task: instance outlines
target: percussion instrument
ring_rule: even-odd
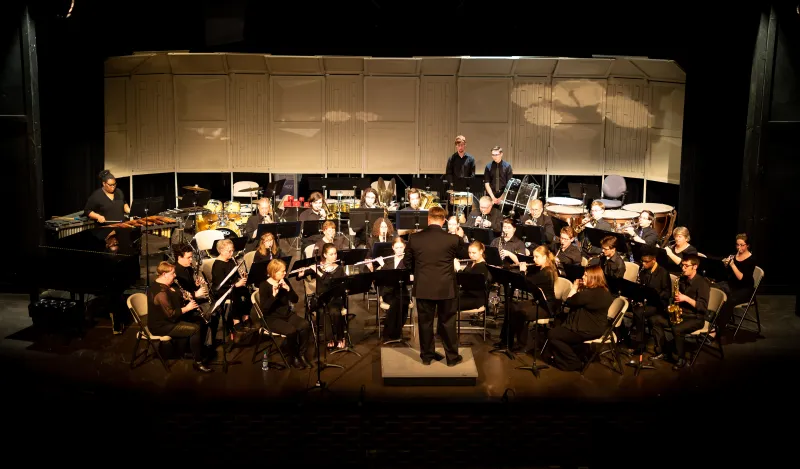
[[[667,240],[671,237],[677,213],[674,207],[669,205],[656,203],[635,203],[623,205],[622,209],[639,213],[645,210],[651,211],[655,216],[652,227],[658,233],[659,245],[664,245]]]
[[[605,211],[602,218],[609,222],[612,226],[616,230],[627,223],[632,223],[638,218],[639,214],[638,212],[623,210],[611,209]]]
[[[568,197],[551,197],[546,199],[546,206],[552,205],[569,206],[582,206],[583,204],[582,200]]]
[[[218,222],[219,218],[217,214],[212,213],[210,214],[198,214],[195,219],[196,225],[196,232],[204,231],[211,229],[211,226],[217,222]]]
[[[504,216],[512,216],[515,214],[521,215],[528,212],[529,200],[538,198],[540,186],[536,184],[527,183],[517,179],[513,178],[508,181],[502,197],[502,212]]]
[[[473,194],[469,192],[450,192],[449,195],[449,201],[452,206],[473,206]]]
[[[222,220],[212,224],[210,227],[211,230],[217,230],[222,232],[225,234],[225,238],[238,237],[242,237],[241,231],[237,225],[230,221],[226,221]]]
[[[572,206],[552,205],[545,208],[544,211],[545,215],[560,219],[567,223],[573,229],[580,224],[586,212],[585,208],[581,206]]]
[[[229,215],[232,214],[239,214],[241,210],[241,203],[238,201],[228,201],[224,202],[224,211],[228,213]]]
[[[184,186],[181,188],[187,190],[192,191],[203,192],[207,192],[210,190],[208,189],[202,188],[195,184],[194,186]]]
[[[223,203],[219,200],[214,199],[210,199],[204,207],[205,209],[209,210],[212,214],[216,214],[223,210]]]

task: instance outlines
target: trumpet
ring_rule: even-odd
[[[620,233],[624,233],[628,228],[632,228],[635,230],[639,228],[640,227],[638,222],[636,221],[630,221],[623,224],[617,226],[616,231],[616,232]]]
[[[590,216],[587,217],[589,218],[584,218],[581,223],[574,227],[573,230],[576,234],[582,232],[589,224],[596,223],[596,220]]]

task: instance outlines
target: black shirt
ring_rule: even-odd
[[[658,239],[658,235],[656,231],[651,227],[642,228],[634,229],[634,234],[644,240],[645,244],[649,246],[656,246]]]
[[[502,159],[499,164],[493,161],[487,164],[484,171],[484,182],[489,184],[496,198],[498,198],[502,195],[509,180],[513,178],[513,171],[511,165]],[[496,181],[496,175],[499,171],[499,185]]]
[[[525,225],[528,220],[532,221],[534,226],[540,226],[544,227],[545,240],[546,244],[553,242],[555,236],[553,223],[551,217],[546,215],[542,214],[537,218],[533,218],[531,213],[526,213],[521,217],[519,221],[521,225]],[[540,243],[533,242],[537,247]]]
[[[84,211],[85,216],[88,216],[90,212],[94,212],[102,216],[108,221],[122,221],[124,217],[124,209],[125,201],[123,193],[120,189],[115,189],[113,201],[105,193],[104,188],[99,188],[93,192],[87,201]]]
[[[710,322],[714,312],[708,310],[708,305],[710,294],[710,285],[707,279],[696,273],[690,281],[688,277],[682,276],[679,281],[679,291],[685,295],[695,300],[695,306],[693,307],[688,303],[682,302],[676,304],[681,307],[682,313],[685,318],[691,318],[704,319]]]
[[[147,325],[152,334],[162,336],[168,335],[179,321],[182,314],[181,310],[183,299],[179,291],[171,287],[158,282],[153,282],[148,290],[148,306]]]
[[[645,269],[640,270],[639,279],[640,284],[651,287],[657,292],[662,303],[660,306],[662,310],[668,305],[672,296],[672,283],[668,272],[662,267],[656,264],[653,270]],[[654,307],[659,305],[650,305]]]
[[[732,290],[750,290],[754,288],[754,280],[753,275],[756,264],[755,256],[751,254],[748,258],[743,261],[739,261],[734,258],[733,262],[743,275],[741,280],[737,279],[732,269],[729,269],[730,273],[730,277],[728,280],[728,284]]]
[[[279,285],[277,295],[273,297],[273,286],[266,280],[259,285],[259,290],[260,308],[265,319],[269,317],[283,319],[289,318],[293,313],[289,306],[291,302],[296,304],[299,298],[289,282],[286,282],[289,287],[289,292]]]
[[[610,292],[603,288],[586,288],[579,291],[567,300],[567,304],[570,308],[570,313],[564,324],[567,329],[589,335],[596,338],[602,336],[608,324],[608,311],[613,301],[613,297]]]
[[[502,231],[503,214],[501,212],[496,206],[492,206],[490,213],[486,215],[481,213],[479,209],[472,210],[463,226],[485,228],[481,222],[480,226],[476,226],[476,218],[480,216],[483,221],[487,219],[491,221],[491,230],[497,233]]]
[[[458,179],[474,177],[475,173],[475,158],[466,152],[463,158],[456,152],[448,158],[445,174],[448,181],[452,184]]]
[[[581,265],[582,257],[580,249],[575,244],[570,244],[566,250],[562,249],[560,243],[558,243],[556,249],[556,257],[558,258],[561,265]]]

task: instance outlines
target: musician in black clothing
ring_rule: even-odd
[[[684,336],[703,327],[705,322],[713,320],[714,311],[709,311],[708,306],[710,294],[710,285],[707,279],[698,274],[699,258],[693,255],[684,257],[681,263],[682,274],[677,291],[674,298],[675,304],[681,307],[683,321],[679,324],[673,324],[672,329],[678,361],[672,370],[682,369],[686,364],[684,346]],[[666,317],[658,316],[652,316],[653,327],[652,331],[656,342],[656,356],[652,357],[653,360],[662,360],[668,358],[664,353],[665,328],[669,325],[669,321]]]
[[[367,248],[371,255],[374,243],[381,243],[392,242],[394,235],[394,229],[390,220],[386,218],[380,217],[373,223],[371,231],[367,239]]]
[[[658,239],[658,234],[652,226],[655,217],[652,211],[646,210],[640,213],[638,221],[638,226],[633,226],[626,228],[625,232],[630,236],[631,236],[633,241],[651,246],[656,246]]]
[[[408,287],[402,287],[406,291],[402,291],[397,287],[389,287],[385,286],[381,287],[380,294],[383,301],[390,305],[384,323],[383,335],[386,341],[392,341],[402,339],[402,329],[407,320],[411,298]],[[393,257],[386,260],[378,258],[378,270],[406,269],[403,260],[405,253],[406,243],[401,237],[397,237],[392,241]],[[373,264],[367,264],[371,267]]]
[[[324,210],[325,201],[322,194],[319,192],[314,192],[309,195],[308,201],[311,208],[302,212],[298,218],[299,221],[307,221],[326,220],[328,213]]]
[[[723,260],[723,263],[729,268],[729,275],[726,281],[719,282],[715,286],[724,292],[727,298],[721,309],[717,324],[721,327],[727,325],[733,314],[733,308],[737,305],[750,302],[755,287],[753,274],[757,265],[755,256],[751,253],[747,235],[743,233],[736,236],[736,253]]]
[[[475,273],[483,275],[486,280],[487,284],[491,282],[491,276],[484,258],[485,251],[485,247],[483,243],[479,241],[473,241],[468,248],[468,255],[471,262],[464,265],[459,264],[457,270],[466,273]],[[460,310],[463,311],[477,309],[482,306],[487,307],[488,292],[485,288],[481,290],[462,290],[458,301]]]
[[[258,202],[258,213],[248,218],[243,235],[248,238],[245,248],[245,252],[249,252],[255,250],[258,246],[259,239],[257,239],[258,231],[258,226],[261,224],[273,223],[274,219],[272,215],[272,209],[271,205],[267,199],[260,199]]]
[[[605,205],[601,202],[596,200],[591,203],[590,213],[588,217],[583,219],[582,223],[586,227],[605,231],[614,232],[614,228],[607,220],[603,219],[605,211]],[[584,236],[583,245],[583,252],[586,257],[592,257],[600,255],[602,253],[602,249],[597,246],[592,246],[588,236]]]
[[[237,269],[237,262],[232,258],[234,249],[233,242],[227,238],[217,242],[217,250],[219,254],[212,266],[212,288],[214,297],[221,297],[229,288],[234,287],[229,297],[232,302],[232,310],[228,317],[227,326],[229,330],[239,322],[246,323],[249,319],[249,313],[252,305],[249,292],[246,286],[246,277],[241,277],[238,272],[234,272],[225,282],[224,280],[232,270]],[[233,332],[230,337],[233,341]]]
[[[344,268],[337,263],[337,249],[332,243],[325,243],[320,251],[322,254],[322,263],[309,270],[316,274],[316,287],[317,295],[321,297],[326,292],[332,288],[333,279],[345,277]],[[346,347],[344,332],[344,317],[341,315],[344,305],[343,297],[337,297],[332,299],[325,305],[321,305],[318,314],[323,314],[323,309],[330,319],[331,338],[328,343],[328,348],[336,348],[341,349]],[[309,274],[308,270],[297,277],[301,278]]]
[[[555,261],[560,273],[562,273],[564,265],[581,265],[582,257],[580,249],[575,243],[575,233],[571,226],[566,226],[561,229],[557,244],[555,248]]]
[[[300,299],[289,283],[284,280],[286,273],[286,267],[282,260],[272,259],[267,266],[268,279],[259,284],[259,298],[261,311],[270,330],[286,336],[281,346],[291,366],[297,369],[305,369],[311,366],[306,357],[306,352],[309,338],[310,326],[308,321],[294,313],[290,305],[296,302]]]
[[[130,213],[130,207],[125,201],[122,191],[117,187],[117,183],[113,174],[107,170],[102,170],[98,176],[102,183],[102,187],[94,191],[90,196],[85,206],[84,211],[85,216],[100,223],[104,223],[107,221],[121,222],[125,215]]]
[[[616,250],[617,238],[613,236],[607,236],[602,239],[601,244],[603,253],[600,257],[589,262],[589,265],[601,265],[604,274],[606,278],[614,277],[615,278],[623,278],[626,271],[626,267],[624,261]]]
[[[632,342],[639,343],[643,340],[644,331],[639,330],[642,324],[642,317],[648,321],[652,330],[654,326],[652,319],[656,314],[666,319],[666,307],[669,303],[672,295],[672,283],[668,272],[656,262],[656,257],[652,254],[644,254],[641,258],[642,265],[639,274],[638,283],[652,288],[657,292],[662,304],[647,304],[647,306],[639,305],[633,309],[633,326],[634,332],[631,336]]]
[[[680,263],[689,256],[697,256],[698,252],[696,248],[690,244],[691,236],[689,230],[685,227],[675,227],[672,234],[674,241],[674,246],[667,245],[664,249],[667,255],[676,265]]]
[[[500,209],[492,205],[492,200],[489,196],[485,196],[480,199],[478,210],[472,210],[463,226],[476,227],[491,229],[495,234],[499,234],[502,230],[502,226],[503,216]]]
[[[453,185],[457,179],[470,178],[475,175],[475,161],[474,157],[465,151],[466,145],[466,138],[462,135],[458,135],[455,140],[455,152],[449,158],[446,165],[445,178]]]
[[[262,262],[266,262],[283,257],[283,254],[273,233],[269,232],[265,232],[261,237],[254,256],[253,263],[254,264]]]
[[[491,242],[491,246],[498,248],[501,259],[503,259],[504,264],[517,265],[519,262],[517,254],[526,255],[527,251],[523,242],[515,236],[516,227],[512,218],[504,218],[502,226],[502,233],[501,237],[496,238]]]
[[[182,321],[182,315],[196,309],[197,305],[194,300],[190,300],[186,306],[181,306],[183,301],[181,293],[172,286],[175,280],[175,266],[168,262],[161,262],[157,268],[158,277],[148,290],[147,296],[148,300],[148,306],[147,327],[153,335],[168,336],[177,339],[188,338],[194,361],[194,369],[205,373],[214,371],[204,365],[202,357],[202,337],[199,326],[190,322]]]
[[[532,199],[529,204],[529,213],[524,214],[520,219],[520,223],[527,225],[544,227],[545,236],[545,240],[548,245],[553,242],[555,236],[553,223],[550,216],[544,215],[544,211],[542,201],[538,199]],[[532,243],[533,247],[539,246],[535,243]]]
[[[315,250],[314,248],[315,255],[322,255],[323,251],[323,246],[326,244],[333,244],[337,251],[351,248],[350,247],[350,241],[344,235],[337,235],[336,228],[336,224],[330,220],[323,223],[322,228],[323,236],[315,242]]]
[[[500,204],[502,196],[505,190],[508,181],[513,178],[513,171],[510,163],[503,161],[503,148],[496,146],[491,149],[491,154],[493,161],[487,164],[484,170],[484,181],[486,193],[491,199],[493,204]]]

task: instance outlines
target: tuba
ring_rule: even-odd
[[[441,207],[441,203],[435,202],[435,197],[432,192],[427,192],[420,190],[420,210],[428,210],[433,207]]]
[[[682,316],[682,308],[674,303],[674,297],[673,299],[673,303],[667,307],[667,311],[669,315],[670,323],[674,325],[679,324],[683,321]],[[673,297],[675,293],[679,292],[679,279],[676,278],[673,283],[674,290]]]

